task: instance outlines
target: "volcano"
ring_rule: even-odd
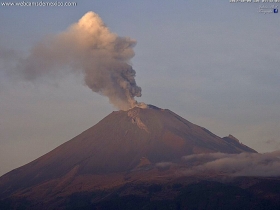
[[[156,180],[162,172],[155,167],[162,163],[179,163],[183,156],[192,154],[211,153],[218,153],[216,152],[235,154],[244,152],[253,153],[257,152],[241,143],[231,135],[227,137],[221,138],[212,133],[208,130],[192,123],[186,120],[168,109],[162,109],[152,105],[148,105],[147,108],[142,108],[136,107],[127,111],[114,111],[98,123],[74,138],[35,160],[0,177],[0,199],[5,200],[9,199],[10,204],[23,199],[28,200],[32,200],[34,209],[39,208],[44,209],[44,203],[60,203],[55,199],[73,195],[78,192],[87,192],[97,190],[112,189],[117,186],[122,186],[132,181],[147,180]],[[168,176],[172,178],[171,174],[175,171],[169,170]]]

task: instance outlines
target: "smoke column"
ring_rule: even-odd
[[[119,109],[126,110],[136,106],[145,106],[145,104],[137,102],[134,97],[141,97],[141,88],[136,84],[135,77],[136,73],[130,64],[130,60],[134,55],[133,47],[136,45],[136,41],[127,37],[120,37],[110,31],[106,26],[98,15],[93,12],[88,12],[76,23],[69,27],[66,31],[54,36],[49,37],[44,40],[33,47],[29,56],[21,62],[20,67],[25,78],[29,80],[33,80],[41,76],[62,73],[60,70],[66,67],[74,71],[82,72],[84,76],[84,83],[93,91],[99,93],[108,97],[110,102]]]

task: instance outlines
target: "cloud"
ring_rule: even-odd
[[[11,68],[15,68],[15,66],[14,62],[19,60],[19,54],[14,50],[6,48],[2,46],[0,46],[0,73],[4,74],[3,73],[7,74],[13,69]]]
[[[188,169],[184,170],[184,174],[191,175],[214,172],[215,173],[219,172],[224,173],[235,176],[280,176],[280,150],[269,153],[260,154],[258,153],[248,153],[232,154],[218,153],[200,154],[185,156],[181,158],[188,167]]]
[[[175,164],[171,162],[158,162],[160,163],[156,163],[155,166],[159,169],[163,170],[168,169],[173,165]]]

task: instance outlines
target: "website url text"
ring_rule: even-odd
[[[25,6],[30,7],[35,6],[44,7],[44,6],[48,7],[65,6],[77,6],[77,2],[61,2],[57,1],[53,2],[43,2],[45,1],[35,2],[22,1],[20,2],[1,2],[0,5],[4,7],[5,6],[9,7],[18,6],[23,7]]]

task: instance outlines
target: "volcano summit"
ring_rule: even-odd
[[[175,177],[176,169],[171,164],[180,164],[183,156],[207,153],[221,153],[236,154],[245,152],[250,153],[256,153],[256,151],[242,144],[232,136],[221,138],[207,130],[186,120],[167,109],[163,109],[148,104],[146,108],[136,107],[127,111],[114,111],[94,126],[48,153],[33,161],[4,175],[0,179],[0,197],[3,205],[13,205],[24,200],[32,203],[34,209],[43,208],[46,203],[53,209],[65,202],[68,198],[76,193],[91,192],[98,190],[114,189],[132,182],[151,180],[157,181],[163,172],[169,181]],[[169,170],[160,170],[164,165],[168,166]]]

